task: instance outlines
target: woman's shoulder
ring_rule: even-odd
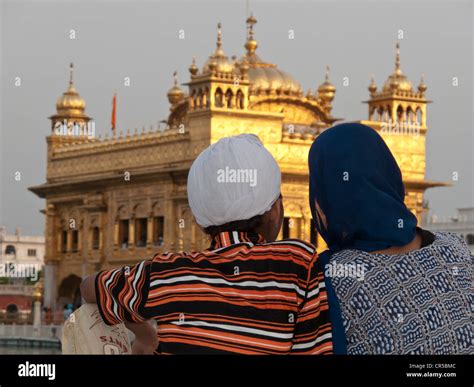
[[[433,232],[435,239],[432,245],[432,248],[443,257],[449,261],[472,260],[474,257],[471,252],[467,244],[463,238],[459,235],[454,233],[448,232]]]

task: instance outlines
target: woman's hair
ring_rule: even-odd
[[[239,220],[227,223],[222,225],[216,226],[211,226],[204,228],[204,232],[209,235],[213,238],[218,234],[222,232],[228,231],[247,232],[254,232],[259,227],[261,223],[262,215],[258,215],[246,220]]]

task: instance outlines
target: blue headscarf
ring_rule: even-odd
[[[317,137],[311,148],[309,155],[310,185],[310,204],[314,222],[319,233],[330,248],[319,256],[324,271],[330,260],[333,253],[344,249],[356,249],[369,252],[407,244],[415,238],[417,219],[404,204],[404,189],[401,172],[392,154],[382,138],[371,128],[362,124],[348,123],[330,128]],[[329,276],[325,275],[325,279],[332,329],[333,350],[335,354],[347,354],[346,338],[339,303]],[[328,226],[324,227],[323,216]],[[316,201],[320,211],[316,211]]]
[[[310,185],[310,203],[313,219],[318,231],[326,242],[331,252],[350,248],[369,252],[395,246],[401,246],[409,243],[415,238],[417,219],[404,204],[404,189],[401,172],[391,152],[379,134],[370,127],[355,123],[347,123],[335,126],[325,131],[317,137],[311,148],[309,155]],[[323,224],[320,214],[317,213],[315,200],[327,220],[327,229]]]

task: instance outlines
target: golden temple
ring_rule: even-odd
[[[73,79],[72,66],[68,90],[57,100],[55,115],[51,116],[52,132],[47,138],[47,182],[29,189],[38,196],[46,199],[45,304],[50,308],[79,300],[78,286],[82,277],[97,270],[131,264],[162,251],[203,249],[208,246],[207,238],[196,225],[187,202],[186,185],[188,171],[195,157],[210,144],[223,137],[247,132],[257,134],[281,166],[285,217],[280,237],[297,237],[317,243],[320,250],[325,244],[314,232],[308,201],[308,180],[307,157],[310,146],[317,135],[337,121],[331,114],[336,89],[329,79],[329,68],[322,84],[313,92],[304,92],[297,80],[274,64],[265,61],[258,56],[254,29],[257,20],[251,15],[247,20],[245,52],[240,58],[226,56],[223,49],[221,25],[218,25],[216,48],[200,69],[193,58],[186,91],[180,87],[175,72],[174,84],[167,93],[170,109],[166,129],[118,132],[102,138],[89,136],[88,125],[92,119],[85,114],[85,103],[76,90]],[[379,131],[394,154],[402,170],[406,189],[406,203],[419,219],[423,211],[423,194],[426,189],[440,184],[425,180],[425,152],[427,87],[422,80],[416,91],[401,70],[399,48],[397,44],[395,71],[388,78],[380,91],[373,81],[369,86],[368,119],[361,122]],[[415,126],[419,132],[387,130],[387,123],[410,127]]]

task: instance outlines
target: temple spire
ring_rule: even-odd
[[[220,49],[221,49],[222,45],[222,35],[221,24],[219,21],[218,25],[217,42],[217,48]]]
[[[247,50],[247,54],[248,56],[252,56],[255,52],[256,49],[258,45],[256,40],[254,38],[254,32],[253,27],[257,22],[256,18],[255,18],[252,13],[247,19],[246,21],[247,25],[247,40],[245,46]]]
[[[69,85],[72,86],[73,86],[73,79],[74,65],[72,61],[70,64],[70,74]]]
[[[396,52],[395,69],[395,73],[397,74],[401,74],[400,56],[400,45],[397,41],[396,48]]]
[[[330,67],[329,65],[326,66],[325,81],[329,81]]]

